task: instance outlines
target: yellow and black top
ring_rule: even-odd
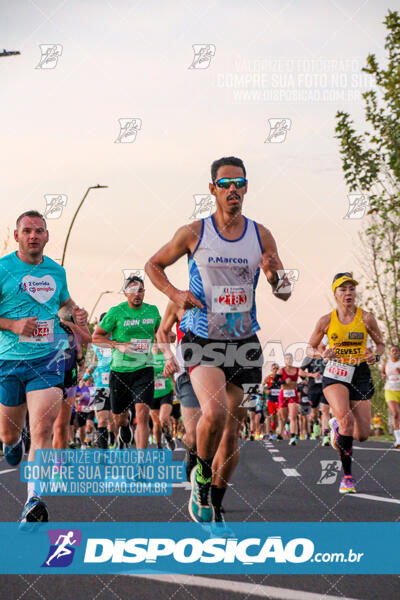
[[[335,353],[338,361],[345,364],[359,364],[365,361],[365,356],[367,349],[367,339],[368,333],[364,323],[361,308],[357,307],[353,321],[348,324],[344,324],[339,321],[336,309],[332,311],[329,327],[327,333],[329,341],[329,347],[332,348],[335,346]]]

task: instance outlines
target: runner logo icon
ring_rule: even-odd
[[[48,554],[44,562],[41,566],[44,567],[54,567],[56,568],[69,566],[72,562],[74,557],[75,548],[80,546],[82,538],[82,533],[80,530],[70,529],[48,529],[47,533],[49,537],[50,545]]]

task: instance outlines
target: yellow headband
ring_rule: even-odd
[[[335,280],[332,285],[332,291],[335,292],[336,288],[340,286],[344,283],[346,282],[350,282],[354,284],[353,285],[357,286],[358,284],[358,282],[352,278],[346,275],[343,276]]]

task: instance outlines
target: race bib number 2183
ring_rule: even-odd
[[[213,286],[212,291],[212,312],[219,313],[246,312],[251,311],[253,295],[253,286]]]

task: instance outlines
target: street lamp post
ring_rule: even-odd
[[[92,317],[97,306],[101,298],[104,294],[113,293],[113,292],[108,290],[106,291],[101,292],[94,306],[93,307],[89,317],[88,322],[91,322]]]
[[[76,219],[78,213],[85,200],[91,189],[95,189],[106,188],[109,186],[99,185],[95,185],[97,186],[90,186],[87,190],[78,207],[74,215],[67,233],[67,235],[64,246],[61,264],[61,266],[64,266],[64,263],[66,251],[68,243],[72,228]]]

